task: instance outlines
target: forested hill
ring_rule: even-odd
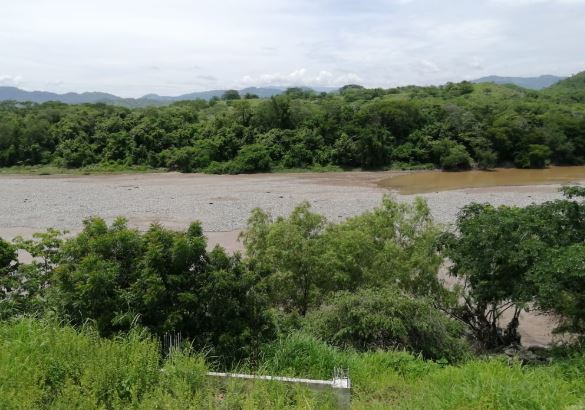
[[[483,77],[471,82],[478,83],[512,84],[529,89],[540,90],[551,86],[566,78],[552,75],[543,75],[536,77],[513,77],[491,76]]]
[[[243,97],[252,98],[268,98],[275,95],[281,94],[287,89],[282,87],[251,87],[240,90],[212,90],[196,92],[175,96],[163,96],[156,94],[148,94],[138,98],[123,98],[112,94],[101,92],[90,92],[76,93],[72,92],[63,94],[43,91],[27,91],[14,87],[4,86],[0,86],[0,101],[10,101],[44,103],[53,101],[67,103],[67,104],[102,103],[132,108],[152,106],[162,106],[181,101],[201,99],[207,100],[220,98],[227,92],[236,92]],[[318,91],[330,91],[333,89],[325,88]]]
[[[551,89],[555,89],[560,90],[558,89],[571,90],[576,90],[585,91],[585,71],[563,80],[550,87]]]
[[[548,95],[559,97],[565,100],[580,102],[585,104],[585,71],[561,81],[545,90]]]
[[[69,105],[52,102],[40,104],[9,102],[0,102],[0,166],[52,164],[57,166],[75,168],[96,165],[143,166],[190,172],[199,171],[221,173],[262,172],[277,168],[301,168],[317,166],[336,166],[346,168],[437,167],[451,170],[512,164],[518,167],[543,167],[549,164],[585,164],[585,73],[581,73],[543,91],[533,91],[510,85],[460,83],[434,87],[406,87],[383,90],[348,85],[335,93],[320,93],[295,87],[268,99],[243,98],[236,92],[225,92],[222,99],[183,101],[164,107],[128,108],[102,104]]]

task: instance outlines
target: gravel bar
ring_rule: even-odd
[[[244,227],[252,209],[259,207],[276,216],[289,214],[294,206],[305,200],[310,202],[314,210],[325,215],[331,221],[341,220],[377,206],[388,190],[378,187],[375,182],[392,174],[387,172],[347,172],[349,173],[302,174],[211,175],[167,173],[163,174],[106,175],[100,176],[0,176],[0,236],[6,237],[43,230],[49,227],[79,231],[84,219],[91,216],[100,216],[110,221],[119,216],[125,216],[133,227],[145,228],[154,221],[172,228],[183,229],[192,221],[201,220],[205,232],[223,232],[240,230]],[[439,223],[452,224],[460,207],[472,202],[487,202],[497,205],[526,205],[559,198],[558,185],[505,187],[471,189],[421,194],[429,203],[434,217]],[[392,194],[400,201],[411,201],[416,195]]]

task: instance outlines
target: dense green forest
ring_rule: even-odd
[[[223,99],[202,100],[179,102],[167,107],[131,109],[100,104],[68,105],[60,103],[39,103],[0,102],[0,167],[47,165],[65,168],[100,167],[133,167],[159,168],[189,172],[232,173],[261,172],[280,169],[320,167],[361,168],[403,168],[432,167],[455,170],[473,167],[486,168],[502,165],[528,168],[585,163],[585,72],[541,91],[533,91],[510,85],[458,83],[435,87],[406,87],[391,89],[368,89],[358,86],[345,86],[335,93],[320,93],[294,88],[269,99],[259,99],[252,95],[241,96],[235,91],[226,92]]]
[[[130,228],[122,218],[108,224],[101,218],[86,219],[82,233],[71,237],[52,229],[28,239],[0,240],[0,408],[65,408],[73,402],[84,408],[212,408],[328,408],[334,406],[327,395],[317,395],[283,386],[213,386],[203,375],[209,368],[329,379],[335,367],[349,367],[354,383],[355,408],[553,408],[584,405],[585,363],[582,347],[585,331],[585,188],[565,187],[563,199],[522,208],[473,204],[462,209],[454,231],[445,231],[435,224],[423,199],[404,205],[386,197],[378,208],[340,223],[329,222],[302,203],[287,217],[274,218],[260,209],[254,210],[242,235],[246,253],[231,255],[218,246],[209,251],[200,224],[193,223],[183,231],[173,231],[156,224],[145,232]],[[529,309],[558,316],[557,333],[569,335],[567,345],[538,353],[499,355],[519,343],[520,312]],[[163,353],[160,341],[165,334],[181,334],[185,345],[170,357]],[[451,260],[450,272],[460,285],[448,290],[438,278],[438,269],[447,257]],[[26,251],[35,257],[30,263],[18,262],[18,252]],[[512,312],[504,322],[502,314]]]

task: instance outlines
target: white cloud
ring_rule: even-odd
[[[418,61],[420,62],[414,66],[416,67],[423,72],[428,73],[437,73],[441,72],[441,70],[438,65],[431,61],[423,59],[423,60]]]
[[[351,83],[359,83],[364,81],[359,75],[353,73],[339,73],[335,74],[326,70],[322,70],[316,73],[312,73],[304,67],[285,74],[277,73],[261,74],[257,76],[247,75],[242,78],[241,82],[243,86],[258,85],[302,86],[313,86],[332,87],[345,85]]]
[[[18,75],[0,75],[0,85],[7,86],[18,86],[21,84],[22,80],[22,76]]]
[[[585,4],[585,0],[489,0],[490,2],[506,6],[532,6],[542,4],[557,4],[574,5]]]
[[[387,87],[404,84],[434,84],[491,74],[509,75],[568,74],[584,70],[581,56],[585,55],[585,0],[371,0],[217,0],[213,1],[173,0],[103,0],[96,2],[73,0],[20,0],[3,2],[0,8],[0,51],[2,72],[20,74],[2,76],[2,83],[18,84],[23,88],[68,91],[101,90],[124,96],[137,96],[152,92],[176,95],[209,88],[232,88],[244,85],[296,85],[335,86],[350,83]]]

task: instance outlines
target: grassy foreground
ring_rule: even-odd
[[[264,382],[254,384],[238,382],[223,384],[206,378],[205,373],[211,365],[202,355],[181,353],[162,361],[158,343],[139,331],[112,339],[102,339],[90,328],[77,331],[66,325],[31,319],[18,319],[0,323],[0,409],[140,408],[147,409],[227,408],[232,409],[281,408],[321,409],[334,408],[336,402],[327,393],[316,395],[305,389]],[[382,352],[364,353],[342,352],[301,334],[295,334],[266,347],[262,362],[256,372],[329,379],[334,366],[349,367],[353,383],[353,408],[445,409],[576,409],[585,407],[585,357],[581,354],[556,359],[548,366],[524,367],[501,358],[481,360],[476,359],[457,366],[424,361],[404,352]]]

